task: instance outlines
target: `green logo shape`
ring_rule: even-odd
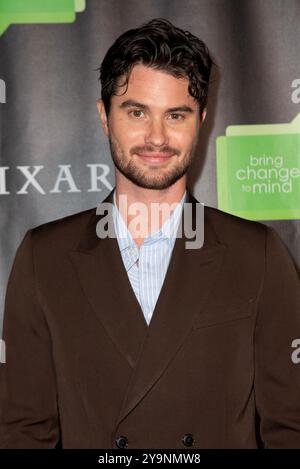
[[[76,12],[81,12],[85,10],[86,3],[85,0],[0,0],[0,37],[11,24],[40,23],[70,23],[76,20]]]
[[[249,220],[269,220],[300,219],[300,112],[291,123],[259,125],[242,125],[228,126],[226,130],[226,136],[221,136],[216,139],[217,159],[217,177],[218,209]]]

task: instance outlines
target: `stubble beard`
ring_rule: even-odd
[[[188,170],[195,156],[196,142],[187,154],[184,159],[177,164],[172,166],[170,169],[166,169],[165,165],[150,165],[143,170],[141,166],[137,165],[135,159],[137,157],[130,156],[129,161],[127,161],[123,151],[118,143],[111,133],[108,136],[112,159],[117,169],[128,179],[134,184],[142,188],[149,189],[163,190],[168,188],[180,179]],[[178,155],[173,155],[172,159],[178,159]]]

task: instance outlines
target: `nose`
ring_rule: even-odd
[[[145,143],[150,144],[154,146],[160,147],[168,144],[168,138],[166,130],[163,122],[159,119],[153,119],[149,125],[147,132],[145,136]]]

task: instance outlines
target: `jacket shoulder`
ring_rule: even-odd
[[[261,222],[245,219],[210,206],[205,206],[205,223],[210,223],[212,226],[220,242],[230,245],[234,243],[234,245],[240,244],[245,247],[249,246],[249,243],[265,243],[267,232],[272,229]]]
[[[32,238],[36,244],[44,247],[50,244],[51,246],[60,247],[66,247],[69,249],[75,248],[80,238],[81,234],[86,227],[90,219],[96,214],[97,206],[91,208],[49,221],[36,226],[30,230]]]

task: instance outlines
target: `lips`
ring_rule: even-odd
[[[173,155],[171,154],[166,154],[150,153],[138,153],[139,156],[147,158],[157,158],[161,159],[164,158],[166,159],[171,157]]]
[[[137,154],[140,158],[146,162],[156,164],[160,163],[164,163],[173,156],[173,154],[161,153],[156,153],[152,152],[148,153],[144,152],[146,153],[137,153]]]

